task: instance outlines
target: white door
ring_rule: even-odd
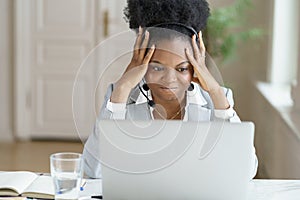
[[[135,33],[129,29],[129,24],[125,22],[123,11],[126,5],[127,0],[100,0],[99,19],[100,25],[98,30],[100,34],[99,42],[93,54],[97,63],[97,79],[95,84],[96,88],[95,111],[97,113],[102,105],[104,96],[106,92],[107,86],[111,83],[115,82],[120,76],[126,68],[130,61],[135,38]]]
[[[77,132],[74,123],[72,109],[72,96],[73,84],[77,73],[81,63],[95,46],[100,41],[107,37],[106,33],[113,34],[114,31],[105,33],[104,28],[103,11],[107,11],[109,17],[108,22],[111,22],[111,27],[105,27],[108,31],[117,29],[114,27],[125,28],[122,15],[122,10],[126,0],[103,1],[97,0],[15,0],[15,40],[15,129],[17,137],[21,139],[25,139],[33,137],[38,138],[78,138]],[[77,119],[80,124],[81,137],[87,137],[93,128],[91,124],[95,118],[95,114],[88,108],[90,103],[88,100],[94,98],[93,93],[96,81],[95,73],[100,70],[93,64],[88,73],[80,74],[77,84],[77,93],[74,98],[78,100],[73,102],[75,107],[79,110],[85,111]]]

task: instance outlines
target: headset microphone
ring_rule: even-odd
[[[149,106],[154,108],[155,106],[155,102],[153,100],[149,100],[149,97],[148,100],[148,104]]]
[[[154,101],[149,99],[149,97],[145,94],[140,86],[139,87],[139,88],[144,97],[147,99],[149,107],[150,106],[151,107],[155,107],[155,102]],[[148,85],[146,84],[145,84],[142,86],[145,91],[148,91],[149,89]]]

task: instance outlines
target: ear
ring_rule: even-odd
[[[194,77],[193,76],[192,81],[200,85],[200,82],[198,78],[197,77]]]

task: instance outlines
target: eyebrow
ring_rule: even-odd
[[[191,64],[187,59],[186,61],[184,61],[176,65],[175,67],[177,67],[181,65],[186,63]],[[156,60],[154,60],[148,63],[155,63],[163,65],[162,63]]]

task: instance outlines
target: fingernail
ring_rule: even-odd
[[[155,45],[154,43],[151,47],[151,49],[155,49]]]
[[[139,34],[142,35],[143,33],[143,29],[140,25],[139,27]]]
[[[199,34],[200,37],[202,37],[202,31],[200,31]]]
[[[149,33],[146,29],[145,36],[148,37],[149,35]]]

